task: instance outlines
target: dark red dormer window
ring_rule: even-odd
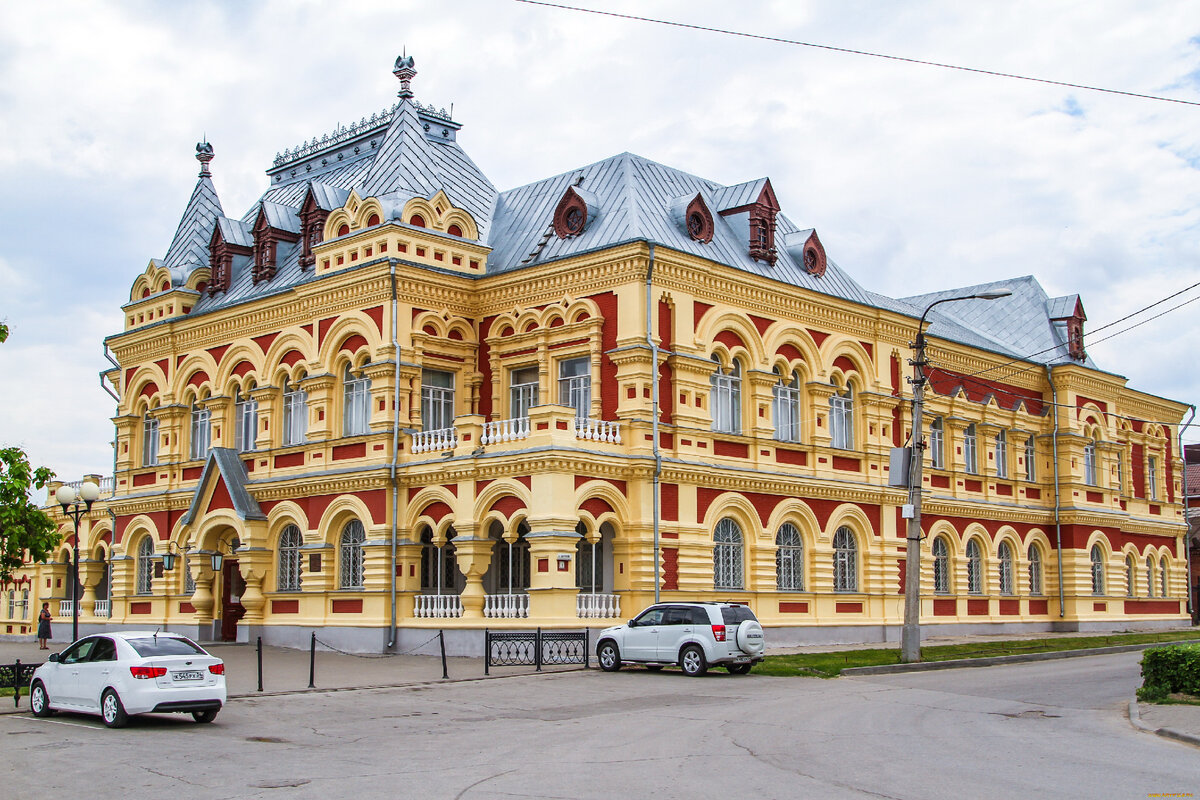
[[[380,224],[380,217],[376,214],[372,214],[369,218],[367,222],[367,226],[370,227],[376,226]]]
[[[688,234],[691,239],[706,244],[712,240],[715,229],[714,221],[711,213],[699,194],[689,203],[685,212],[685,221]]]
[[[575,191],[574,187],[569,187],[559,202],[554,213],[552,225],[557,237],[565,239],[583,234],[587,224],[589,210],[584,199]]]
[[[802,252],[802,263],[804,270],[815,277],[822,277],[825,273],[827,266],[826,253],[814,229],[804,244]]]
[[[751,258],[769,263],[774,264],[777,258],[774,244],[775,222],[775,215],[774,211],[761,205],[757,205],[751,208],[749,217],[751,238],[749,252]]]
[[[420,214],[415,214],[410,217],[409,224],[415,227],[425,228],[426,224],[425,219]]]
[[[456,236],[461,238],[464,235],[460,226],[456,224],[452,224],[447,228],[447,233],[451,235]]]
[[[1071,358],[1078,361],[1084,361],[1087,357],[1084,347],[1083,320],[1080,316],[1074,316],[1067,320],[1068,352]]]

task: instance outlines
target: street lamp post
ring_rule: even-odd
[[[71,485],[63,485],[55,492],[55,499],[60,505],[64,514],[73,519],[75,539],[73,550],[72,601],[72,642],[79,638],[78,628],[79,608],[79,552],[80,544],[79,527],[81,518],[90,512],[93,503],[98,499],[100,492],[98,485],[90,481],[83,481],[78,492]]]
[[[920,662],[920,573],[921,512],[923,469],[923,453],[925,446],[923,412],[927,361],[924,328],[927,316],[931,309],[942,303],[972,299],[994,300],[1011,295],[1011,291],[1002,287],[965,296],[944,298],[927,305],[920,319],[913,348],[915,357],[909,361],[914,369],[913,390],[912,445],[908,478],[909,504],[910,508],[906,537],[905,586],[904,618],[901,639],[901,660],[905,663]]]

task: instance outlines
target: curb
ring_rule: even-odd
[[[1161,737],[1200,747],[1200,736],[1180,731],[1170,728],[1154,728],[1141,720],[1139,705],[1136,697],[1130,700],[1128,707],[1129,720],[1134,727],[1143,732],[1153,733]]]
[[[929,671],[965,668],[976,668],[1009,664],[1132,652],[1174,644],[1200,644],[1200,640],[1185,640],[1177,642],[1164,642],[1113,646],[1109,647],[1022,654],[906,664],[899,664],[846,668],[841,671],[842,676],[856,676]]]

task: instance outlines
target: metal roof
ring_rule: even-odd
[[[161,261],[169,267],[188,267],[207,266],[209,261],[208,249],[216,218],[224,215],[219,199],[209,175],[202,174],[195,187],[181,218],[175,234],[165,256]]]

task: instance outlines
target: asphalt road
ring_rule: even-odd
[[[1162,793],[1200,793],[1200,749],[1133,730],[1123,713],[1138,679],[1138,653],[975,669],[830,680],[739,677],[716,671],[701,679],[628,668],[619,673],[577,672],[386,689],[236,699],[209,725],[197,725],[188,717],[144,717],[123,730],[108,730],[91,718],[68,715],[40,721],[24,714],[0,717],[0,788],[0,795],[15,800],[50,796],[220,798],[560,798],[941,798],[1147,798]]]

